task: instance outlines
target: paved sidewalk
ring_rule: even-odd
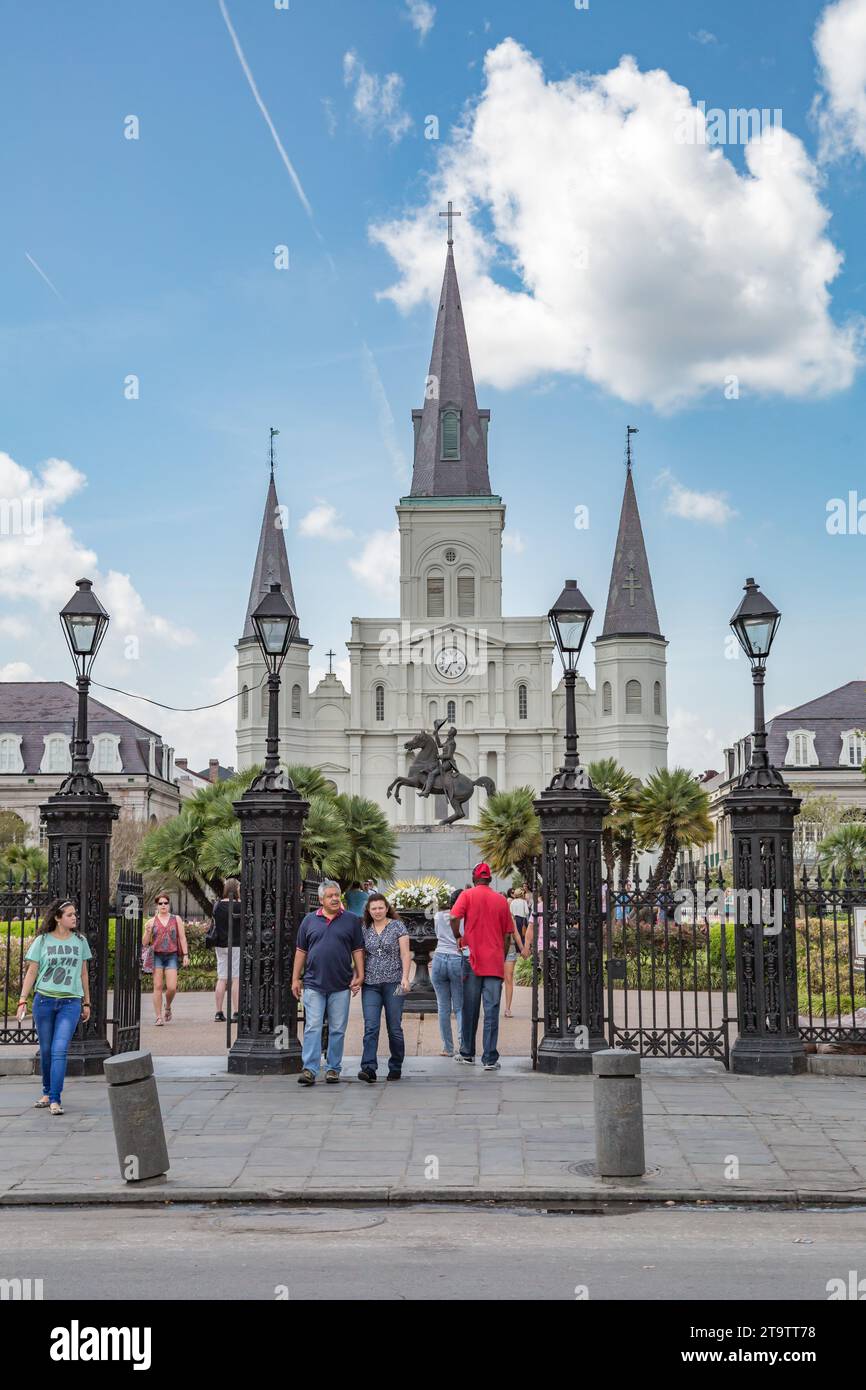
[[[223,1058],[157,1058],[156,1067],[172,1166],[166,1179],[127,1185],[119,1176],[105,1082],[100,1078],[68,1079],[62,1119],[32,1108],[39,1082],[29,1077],[0,1078],[0,1203],[156,1201],[437,1201],[708,1200],[726,1202],[829,1202],[866,1205],[866,1087],[860,1078],[760,1079],[730,1075],[714,1062],[643,1062],[648,1175],[642,1179],[601,1180],[593,1175],[594,1140],[591,1078],[552,1078],[532,1073],[524,1059],[505,1059],[500,1073],[458,1067],[446,1058],[412,1058],[402,1082],[367,1085],[356,1080],[357,1060],[348,1059],[341,1085],[301,1089],[293,1077],[249,1078],[227,1076]]]

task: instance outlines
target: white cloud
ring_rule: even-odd
[[[851,152],[866,154],[866,0],[838,0],[823,11],[815,30],[814,45],[819,64],[819,78],[825,91],[814,100],[813,113],[818,123],[821,159],[828,161],[841,158]]]
[[[436,14],[436,7],[428,0],[405,0],[409,21],[418,33],[422,42],[433,28]]]
[[[698,715],[677,706],[669,716],[669,747],[668,766],[683,766],[699,774],[710,769],[722,770],[721,741],[713,727],[709,727]]]
[[[29,627],[23,620],[12,617],[0,617],[0,634],[17,639],[25,638],[29,631]]]
[[[322,103],[328,134],[331,139],[335,136],[338,125],[338,120],[333,108],[333,104],[330,98],[323,98]]]
[[[394,142],[399,141],[412,126],[411,117],[402,109],[403,79],[396,73],[390,73],[383,77],[370,73],[354,51],[349,51],[344,55],[343,64],[344,81],[347,86],[354,86],[353,107],[358,119],[365,129],[371,134],[378,129],[384,129]]]
[[[394,476],[403,484],[407,484],[410,475],[406,457],[398,441],[394,417],[377,364],[368,344],[364,341],[361,346],[362,366],[376,409],[381,439],[392,465]]]
[[[477,378],[504,390],[558,373],[584,377],[623,399],[669,409],[710,391],[722,396],[728,376],[737,375],[741,389],[813,397],[849,386],[858,364],[858,323],[839,328],[829,315],[829,289],[843,259],[826,235],[828,213],[819,200],[817,175],[799,138],[773,127],[747,145],[742,173],[719,146],[679,142],[685,120],[698,116],[687,91],[662,70],[641,72],[629,56],[607,73],[546,81],[540,62],[510,38],[487,53],[485,87],[461,129],[441,145],[428,201],[401,219],[373,227],[370,234],[388,250],[399,268],[399,279],[386,293],[402,311],[437,302],[443,269],[439,211],[449,196],[464,213],[459,228],[459,268]],[[508,288],[493,277],[498,266],[519,278],[518,288]]]
[[[12,661],[0,667],[0,682],[19,682],[36,680],[36,677],[29,663],[22,661]]]
[[[17,464],[6,452],[0,455],[0,595],[57,613],[71,596],[80,577],[90,577],[113,621],[113,636],[153,634],[171,646],[187,645],[194,638],[162,617],[149,612],[128,575],[112,570],[101,573],[96,552],[82,544],[55,509],[86,486],[86,476],[63,459],[50,459],[42,465],[39,477]]]
[[[710,31],[703,29],[699,29],[698,31],[689,35],[692,40],[697,42],[702,45],[708,45],[718,43],[717,36]]]
[[[522,554],[525,549],[525,544],[519,532],[515,531],[505,531],[503,534],[503,547],[510,550],[516,554]]]
[[[664,470],[655,481],[667,487],[666,511],[670,514],[687,520],[718,525],[723,525],[738,515],[726,500],[726,495],[721,493],[702,492],[684,487],[669,471]]]
[[[338,520],[338,513],[334,506],[319,499],[316,504],[301,520],[299,524],[299,534],[310,537],[325,538],[331,540],[343,539],[352,535],[351,529],[341,524]]]
[[[180,757],[186,756],[193,771],[199,771],[206,767],[210,757],[218,757],[223,765],[236,765],[237,700],[230,700],[213,708],[189,712],[175,712],[162,709],[151,703],[111,692],[94,689],[94,696],[148,728],[155,729]],[[230,650],[216,675],[208,676],[202,683],[200,701],[185,695],[192,687],[191,683],[180,682],[161,698],[178,704],[209,703],[222,700],[238,689],[237,656]]]
[[[400,544],[399,533],[396,528],[391,531],[378,530],[371,534],[358,557],[349,561],[350,568],[359,580],[377,597],[395,605],[399,602],[400,559]]]

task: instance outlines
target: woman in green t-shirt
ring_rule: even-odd
[[[50,1108],[51,1115],[62,1115],[61,1096],[65,1078],[69,1043],[83,1014],[85,1024],[90,1018],[89,983],[87,961],[92,957],[88,941],[77,931],[77,912],[74,902],[58,898],[48,908],[38,934],[26,954],[28,965],[17,1010],[18,1021],[23,1021],[26,1013],[26,1001],[34,982],[33,1016],[39,1040],[42,1071],[43,1093],[35,1108]]]

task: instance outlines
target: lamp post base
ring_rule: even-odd
[[[569,1035],[565,1037],[544,1037],[539,1046],[537,1058],[537,1070],[546,1074],[559,1075],[591,1075],[593,1068],[593,1055],[597,1052],[609,1049],[609,1041],[601,1036],[590,1037],[587,1047],[576,1048],[574,1036]]]
[[[66,1075],[73,1077],[91,1076],[103,1074],[104,1062],[113,1055],[111,1047],[105,1037],[97,1037],[81,1040],[74,1039],[70,1042],[67,1058]]]
[[[230,1050],[227,1061],[228,1074],[247,1075],[286,1075],[300,1072],[302,1068],[301,1046],[297,1037],[289,1038],[285,1047],[279,1046],[277,1036],[267,1037],[238,1038]]]
[[[802,1041],[794,1038],[781,1038],[775,1039],[747,1037],[737,1037],[731,1051],[731,1071],[738,1074],[761,1076],[791,1076],[805,1073],[807,1069],[807,1059]]]

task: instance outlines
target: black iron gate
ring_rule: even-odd
[[[811,880],[804,868],[795,893],[796,945],[800,1035],[807,1043],[866,1044],[866,876],[863,871],[840,877],[833,868],[826,876],[819,870]]]
[[[143,914],[143,883],[141,875],[124,870],[119,877],[113,914],[114,926],[114,967],[112,1016],[107,1021],[111,1028],[111,1047],[114,1054],[136,1051],[140,1046],[141,981],[140,967]]]
[[[25,959],[26,953],[35,938],[43,916],[50,900],[47,884],[37,877],[31,879],[25,874],[18,881],[10,875],[0,883],[0,989],[2,993],[0,1016],[0,1044],[33,1045],[37,1042],[35,1026],[29,1011],[20,1025],[15,1014],[27,967]],[[32,995],[27,1009],[32,1006]]]

